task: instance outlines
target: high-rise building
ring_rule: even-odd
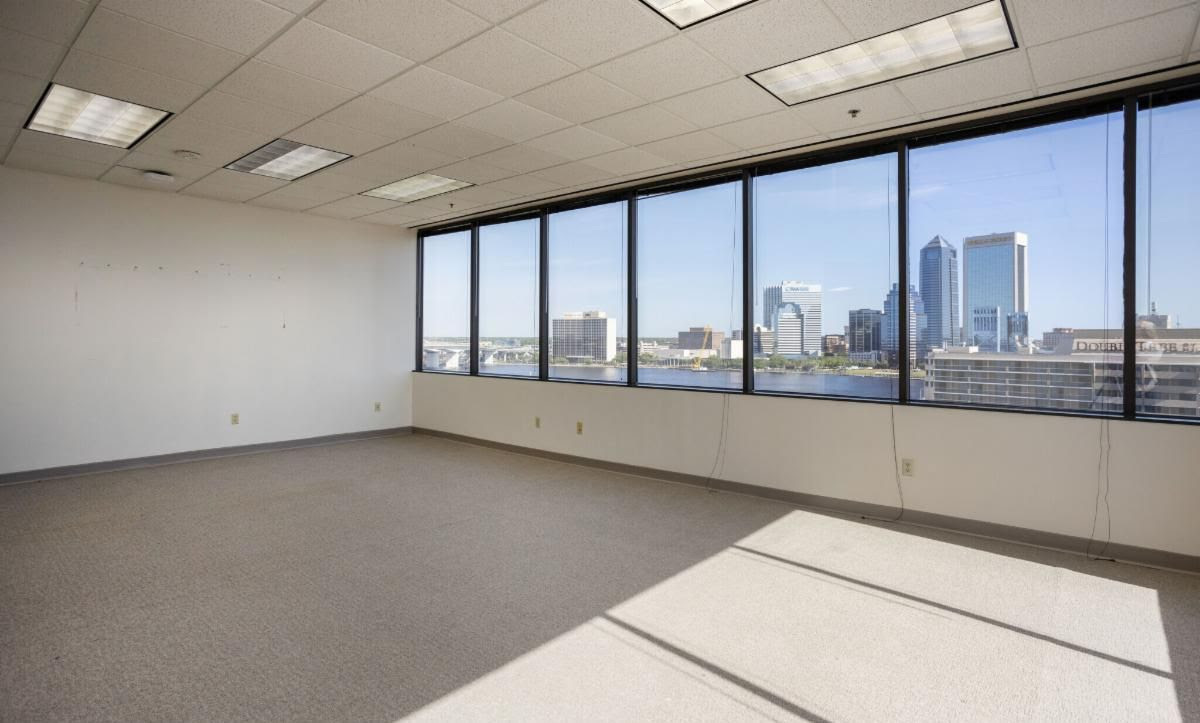
[[[938,234],[920,250],[919,290],[926,316],[926,330],[919,340],[919,354],[924,357],[931,348],[945,348],[959,344],[961,332],[959,312],[959,286],[957,249],[945,239]]]
[[[806,325],[806,318],[799,304],[791,303],[784,303],[777,307],[772,323],[774,330],[774,353],[789,356],[801,356],[805,354],[804,344]]]
[[[963,311],[965,327],[964,344],[979,347],[981,351],[1010,352],[1028,344],[1028,240],[1026,234],[1019,232],[1005,232],[964,238],[963,279]]]
[[[893,362],[898,362],[899,346],[899,318],[900,314],[899,303],[899,285],[894,283],[885,298],[882,325],[882,352]],[[927,328],[927,319],[922,298],[914,286],[910,284],[908,303],[907,342],[910,361],[916,362],[918,343],[923,331]]]
[[[709,325],[701,327],[691,327],[686,331],[678,331],[677,349],[704,349],[719,350],[725,336],[723,332],[713,330]]]
[[[616,353],[616,319],[608,318],[604,311],[567,312],[560,318],[553,319],[551,323],[551,357],[562,357],[572,361],[596,361],[607,362],[612,360]]]
[[[864,308],[849,311],[848,323],[846,329],[846,341],[849,356],[852,361],[876,362],[880,360],[881,346],[882,311]]]
[[[777,332],[774,320],[778,309],[784,304],[795,304],[805,320],[803,338],[801,342],[801,354],[818,357],[821,353],[822,316],[822,289],[820,284],[809,284],[792,281],[785,281],[778,285],[765,287],[763,291],[763,324]],[[776,333],[776,343],[778,346],[778,333]]]

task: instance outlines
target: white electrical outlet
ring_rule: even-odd
[[[238,425],[240,422],[240,417],[239,413],[232,413],[230,416],[230,421],[231,425]]]
[[[583,435],[583,422],[581,421],[577,421],[576,430],[577,435]]]
[[[535,416],[534,421],[534,427],[540,429],[541,427],[541,423],[540,416]]]
[[[910,458],[903,458],[901,461],[901,474],[904,476],[911,477],[915,476],[915,461]]]
[[[377,412],[381,412],[382,410],[382,406],[381,402],[375,402],[374,405],[374,411]]]

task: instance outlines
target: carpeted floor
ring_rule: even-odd
[[[0,487],[0,721],[393,721],[410,716],[422,720],[1200,720],[1200,578],[923,529],[800,511],[783,504],[546,461],[418,435],[399,437]]]

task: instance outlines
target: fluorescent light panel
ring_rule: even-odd
[[[644,0],[649,6],[669,20],[679,28],[683,28],[737,7],[747,4],[754,0]]]
[[[167,112],[52,83],[26,128],[33,130],[121,148],[131,147],[167,116]]]
[[[410,202],[438,195],[474,185],[471,183],[427,173],[400,180],[362,193],[362,195],[402,202]]]
[[[792,105],[954,64],[1017,47],[1000,0],[991,1],[868,39],[751,74],[751,78],[788,105]]]
[[[306,145],[286,139],[278,139],[224,167],[230,170],[266,176],[283,180],[291,181],[348,158],[349,154],[342,153]]]

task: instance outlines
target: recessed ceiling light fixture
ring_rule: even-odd
[[[349,154],[342,153],[311,146],[285,139],[277,139],[226,166],[226,169],[291,181],[349,158]]]
[[[750,78],[787,104],[792,105],[884,82],[1015,48],[1016,44],[1001,0],[990,1],[904,28],[751,74]]]
[[[429,173],[424,173],[404,179],[361,193],[363,195],[406,203],[446,193],[473,185],[472,183],[448,178]]]
[[[62,85],[51,83],[27,124],[26,129],[122,148],[130,148],[167,117],[170,113]]]
[[[749,3],[754,0],[643,0],[646,4],[681,29],[701,21]]]

